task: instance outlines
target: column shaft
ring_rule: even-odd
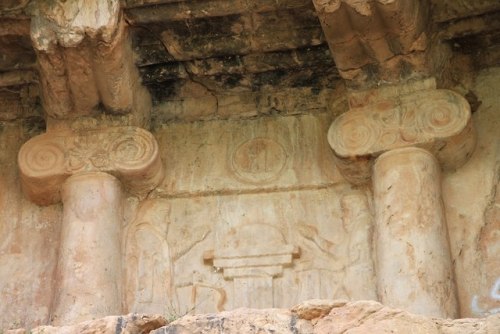
[[[77,322],[121,313],[120,293],[121,267],[120,245],[121,235],[122,203],[122,194],[120,182],[114,177],[106,173],[96,172],[95,173],[79,174],[69,177],[62,186],[63,215],[61,241],[55,286],[56,294],[52,312],[53,316],[53,324],[58,325]]]
[[[440,170],[437,161],[431,153],[420,148],[410,147],[389,151],[381,155],[375,162],[373,176],[376,223],[377,287],[379,297],[384,304],[420,314],[439,317],[454,317],[458,315],[455,286],[447,236],[447,231],[441,196]]]

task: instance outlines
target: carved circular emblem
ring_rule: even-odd
[[[19,162],[22,169],[28,174],[34,174],[58,171],[64,167],[65,159],[64,151],[59,144],[55,142],[48,141],[46,142],[41,142],[37,145],[24,145],[20,151],[19,156]]]
[[[446,137],[454,135],[462,130],[465,126],[468,120],[468,110],[463,111],[469,107],[464,104],[452,94],[446,94],[446,96],[438,95],[435,98],[422,101],[418,106],[418,112],[416,115],[417,128],[424,133],[434,137]]]
[[[330,145],[338,155],[344,156],[361,155],[366,153],[380,138],[380,125],[376,123],[376,121],[368,117],[364,114],[344,114],[335,121],[329,129],[328,138]]]
[[[134,131],[125,132],[119,136],[111,143],[109,151],[110,151],[111,158],[117,168],[124,169],[135,169],[149,162],[155,155],[158,148],[157,147],[156,142],[151,134],[146,131],[138,129],[134,129]]]
[[[246,182],[257,183],[267,182],[276,178],[280,175],[286,164],[287,156],[285,149],[276,141],[266,138],[255,138],[242,143],[234,152],[231,161],[233,169],[239,178]]]

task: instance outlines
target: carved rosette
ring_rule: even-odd
[[[331,126],[328,133],[328,140],[336,156],[338,167],[346,179],[355,184],[362,184],[369,180],[373,163],[376,158],[385,151],[403,147],[414,146],[424,148],[435,154],[443,167],[449,169],[459,167],[468,159],[475,147],[475,138],[472,126],[470,108],[466,100],[456,93],[448,90],[424,90],[402,96],[391,103],[384,102],[366,107],[351,110],[337,118]]]
[[[162,166],[159,154],[158,144],[152,134],[143,129],[132,127],[118,127],[99,130],[93,130],[82,133],[58,134],[47,133],[33,138],[24,144],[19,153],[18,160],[23,188],[27,196],[33,201],[39,204],[46,205],[55,203],[60,200],[59,190],[61,186],[68,177],[76,173],[99,172],[106,172],[118,178],[129,192],[140,195],[146,193],[158,185],[163,176]]]

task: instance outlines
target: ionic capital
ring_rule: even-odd
[[[328,133],[328,139],[337,159],[337,164],[341,172],[347,180],[355,184],[361,184],[367,182],[370,178],[373,162],[380,154],[393,149],[411,146],[421,147],[433,153],[440,162],[443,168],[448,169],[458,168],[469,158],[475,148],[475,138],[471,120],[470,106],[464,98],[453,91],[432,89],[419,91],[382,101],[360,108],[350,110],[336,119],[331,126]]]
[[[60,202],[60,189],[65,180],[73,174],[91,172],[105,172],[115,176],[121,181],[126,190],[134,194],[144,195],[158,185],[163,176],[162,166],[157,142],[150,132],[136,127],[115,127],[105,129],[66,133],[46,133],[33,138],[24,144],[20,150],[18,157],[18,161],[23,189],[28,198],[39,205],[47,205]]]

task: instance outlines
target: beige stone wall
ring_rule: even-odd
[[[500,75],[499,67],[483,71],[477,78],[473,90],[481,103],[473,118],[478,135],[476,150],[468,162],[457,171],[445,174],[443,178],[443,196],[446,212],[452,256],[455,266],[461,311],[461,315],[474,317],[500,312],[500,223],[498,190],[500,186],[500,97],[499,93]]]
[[[124,303],[122,312],[174,313],[223,311],[241,306],[260,307],[289,307],[303,299],[318,298],[377,299],[373,266],[371,190],[364,188],[355,188],[344,181],[336,169],[325,135],[333,117],[325,113],[311,115],[271,116],[241,120],[217,120],[188,123],[171,123],[157,127],[154,133],[159,143],[166,174],[164,182],[143,201],[130,196],[126,202],[126,212],[122,228]],[[499,230],[500,100],[497,88],[500,84],[500,68],[482,71],[472,89],[482,103],[473,117],[478,135],[477,149],[469,162],[458,170],[443,174],[443,194],[452,255],[459,294],[462,316],[481,316],[500,311]],[[20,145],[30,137],[20,123],[1,123],[0,131],[0,328],[30,327],[49,322],[53,291],[58,287],[53,277],[59,243],[61,205],[39,207],[24,198],[21,191],[16,160]]]
[[[329,147],[324,137],[332,117],[322,114],[317,116],[269,117],[243,121],[208,121],[204,123],[170,124],[158,130],[157,134],[166,168],[166,178],[154,194],[156,198],[140,203],[136,217],[127,227],[124,237],[127,286],[127,311],[156,312],[212,312],[242,307],[288,307],[304,299],[321,297],[336,298],[371,299],[375,297],[370,241],[371,214],[367,189],[354,189],[343,181],[336,170]]]

